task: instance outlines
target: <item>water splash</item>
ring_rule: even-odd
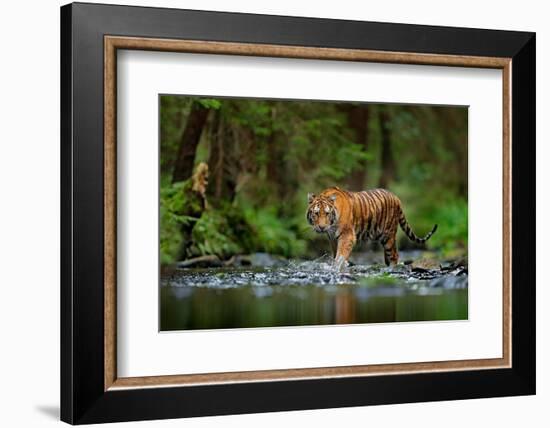
[[[310,286],[320,287],[339,286],[355,286],[371,288],[381,286],[386,288],[405,287],[411,290],[416,290],[420,287],[443,288],[467,288],[467,275],[456,269],[443,270],[415,269],[409,265],[401,264],[390,267],[381,264],[359,265],[352,265],[340,271],[335,268],[332,257],[325,254],[313,261],[291,260],[282,266],[260,267],[240,267],[181,269],[170,275],[161,279],[162,285],[176,287],[212,288],[223,289],[245,287],[269,287]],[[268,295],[267,291],[259,293],[263,295]]]

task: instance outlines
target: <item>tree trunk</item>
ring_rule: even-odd
[[[390,182],[395,177],[395,162],[391,147],[391,135],[389,127],[390,117],[386,109],[382,107],[379,113],[379,117],[381,133],[381,173],[379,181],[379,187],[383,188],[387,188]]]
[[[441,108],[435,110],[444,125],[445,146],[454,154],[455,158],[453,165],[456,171],[456,186],[458,195],[467,198],[468,192],[468,145],[467,128],[467,113],[466,109],[448,108]]]
[[[211,144],[208,163],[210,172],[210,177],[208,189],[208,194],[212,197],[208,200],[217,206],[221,200],[232,202],[236,193],[237,178],[235,172],[238,168],[236,157],[234,152],[235,148],[234,134],[229,124],[223,118],[221,112],[217,111],[213,123],[213,136]]]
[[[191,107],[185,128],[182,134],[178,150],[177,157],[172,176],[172,182],[176,182],[183,181],[191,177],[197,148],[199,141],[207,120],[210,109],[204,107],[195,101]]]
[[[347,109],[348,122],[355,135],[355,142],[361,145],[366,153],[368,149],[368,133],[369,107],[366,105],[349,105]],[[367,177],[367,169],[368,165],[366,160],[361,160],[353,170],[348,180],[348,186],[350,190],[355,191],[364,190]]]
[[[272,131],[267,141],[267,150],[268,154],[267,169],[267,176],[268,182],[274,184],[278,190],[277,191],[279,194],[279,191],[284,172],[284,164],[282,154],[278,143],[280,131]]]
[[[287,135],[281,130],[276,129],[275,124],[277,117],[277,112],[274,106],[271,113],[272,121],[272,132],[268,139],[267,144],[268,159],[267,168],[267,179],[274,189],[272,196],[276,196],[278,200],[278,214],[286,218],[289,215],[293,207],[289,199],[293,197],[298,186],[297,173],[297,167],[286,157],[286,143],[288,139]]]

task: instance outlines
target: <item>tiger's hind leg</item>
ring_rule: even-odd
[[[396,246],[396,236],[394,235],[386,239],[381,242],[383,246],[384,250],[384,259],[386,266],[395,265],[398,263],[398,258],[399,258]]]

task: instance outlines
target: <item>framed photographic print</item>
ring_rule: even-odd
[[[531,33],[75,3],[61,8],[61,160],[62,168],[61,419],[74,424],[535,394],[535,35]]]

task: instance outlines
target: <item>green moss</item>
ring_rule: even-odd
[[[160,260],[161,264],[169,264],[176,261],[182,248],[183,234],[183,230],[187,228],[191,231],[201,212],[201,204],[200,200],[191,190],[192,183],[190,179],[186,181],[173,184],[165,184],[161,186],[160,195]]]

